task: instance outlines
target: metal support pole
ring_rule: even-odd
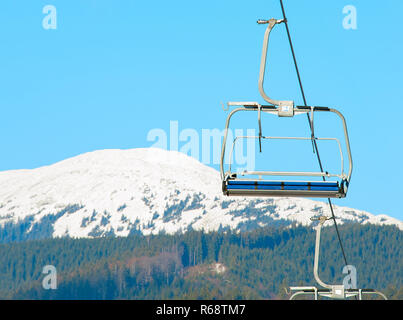
[[[325,288],[330,289],[332,289],[332,285],[329,285],[325,283],[319,278],[318,271],[319,258],[320,248],[320,243],[321,229],[323,225],[327,220],[331,219],[330,217],[322,216],[318,218],[319,222],[319,223],[316,229],[316,240],[315,247],[314,268],[314,275],[315,279],[318,283],[320,285]],[[311,220],[316,220],[312,218]]]

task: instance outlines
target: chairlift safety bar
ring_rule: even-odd
[[[260,171],[244,171],[239,174],[243,175],[260,175],[283,176],[308,176],[331,177],[338,177],[341,179],[346,179],[346,175],[344,173],[344,161],[342,149],[339,139],[335,138],[319,138],[315,137],[314,140],[331,141],[336,141],[338,145],[341,161],[340,168],[341,166],[341,174],[331,174],[327,172],[282,172]],[[234,140],[232,146],[229,158],[229,172],[231,172],[233,154],[236,142],[239,139],[261,139],[295,140],[310,140],[313,138],[299,137],[284,137],[248,136],[237,136]]]
[[[272,106],[264,106],[260,105],[256,102],[233,102],[228,104],[229,106],[236,105],[236,106],[243,105],[241,107],[234,109],[228,115],[224,131],[224,136],[221,153],[220,171],[223,182],[227,178],[233,176],[232,171],[225,172],[224,167],[224,163],[226,147],[228,135],[228,131],[231,119],[234,114],[240,112],[247,112],[260,110],[264,112],[268,111],[272,114],[278,114],[279,108]],[[342,120],[345,142],[349,165],[347,176],[342,172],[341,176],[346,183],[346,187],[348,187],[352,172],[353,164],[348,133],[346,121],[342,113],[335,109],[326,107],[314,107],[294,106],[294,113],[299,114],[313,111],[314,112],[330,112],[334,113]],[[307,173],[302,174],[305,176],[327,176],[327,173]],[[288,173],[282,172],[282,175],[301,175],[301,173]],[[291,139],[295,138],[299,139],[301,137],[275,137],[273,138]],[[314,138],[317,139],[336,139],[334,138]],[[341,157],[343,160],[343,154],[341,151]],[[305,140],[310,138],[301,138]],[[275,174],[267,174],[271,176]]]

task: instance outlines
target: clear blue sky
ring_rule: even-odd
[[[1,147],[0,170],[35,168],[86,152],[99,149],[148,147],[147,134],[153,127],[168,130],[170,121],[178,120],[180,130],[191,127],[200,132],[204,128],[223,128],[226,115],[219,102],[242,100],[263,102],[258,93],[257,82],[264,27],[255,23],[258,18],[282,18],[278,0],[252,1],[203,1],[55,0],[3,0],[0,4],[0,65]],[[313,0],[284,0],[308,103],[314,105],[335,106],[343,112],[348,122],[355,166],[348,198],[334,202],[339,205],[348,206],[378,214],[384,213],[403,220],[400,198],[403,194],[402,145],[403,91],[402,85],[403,63],[403,28],[401,22],[402,0],[376,1],[354,0],[321,1]],[[269,71],[266,86],[275,98],[292,99],[302,105],[284,28],[280,25],[274,32],[270,46]],[[357,7],[357,30],[343,30],[343,8],[346,4]],[[45,30],[42,25],[44,5],[55,5],[57,12],[57,30]]]

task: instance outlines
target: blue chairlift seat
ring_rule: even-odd
[[[229,178],[223,182],[223,192],[225,195],[242,196],[278,196],[301,197],[305,196],[309,197],[340,198],[345,197],[344,188],[338,182],[332,181],[278,181],[256,180],[240,180]]]

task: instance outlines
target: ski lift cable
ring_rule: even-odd
[[[280,0],[280,3],[287,34],[292,55],[295,68],[304,105],[306,107],[308,106],[298,66],[294,49],[289,29],[288,22],[282,0]],[[348,264],[346,256],[341,238],[335,216],[332,202],[330,198],[328,198],[328,202],[337,235],[340,246],[344,260],[346,266]],[[307,113],[307,118],[309,125],[311,133],[314,152],[316,154],[318,162],[321,172],[325,172],[324,171],[317,143],[314,137],[314,133],[311,118],[309,113]],[[325,176],[322,176],[323,181],[327,181],[326,180]]]

